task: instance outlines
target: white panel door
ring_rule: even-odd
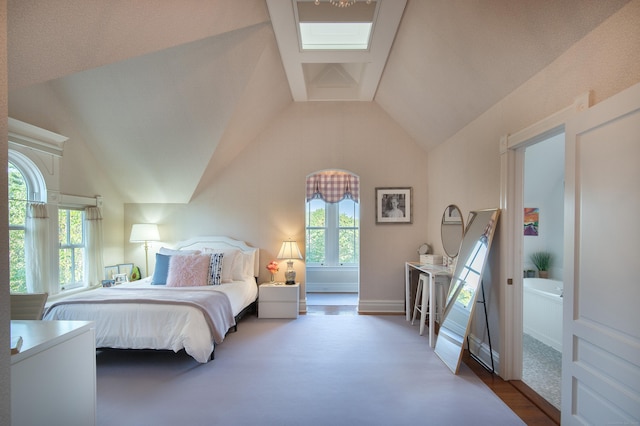
[[[638,424],[640,420],[640,261],[640,83],[581,113],[566,123],[565,285],[564,297],[562,388],[562,424]]]

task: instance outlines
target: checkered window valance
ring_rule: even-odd
[[[359,203],[359,178],[352,174],[346,172],[336,171],[327,171],[308,176],[306,183],[306,199],[309,201],[314,198],[320,198],[329,203],[335,203],[340,201],[345,198],[350,198]]]

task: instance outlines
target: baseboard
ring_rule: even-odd
[[[497,375],[500,370],[500,362],[499,354],[494,347],[491,352],[489,347],[488,342],[484,342],[475,336],[471,334],[469,336],[469,345],[471,353],[472,353],[490,369],[492,365],[491,358],[491,354],[493,354],[493,367]]]

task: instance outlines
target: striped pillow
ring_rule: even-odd
[[[208,285],[220,285],[222,281],[221,276],[222,267],[223,263],[224,253],[215,253],[210,255],[210,261],[208,275]]]

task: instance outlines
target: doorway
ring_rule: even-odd
[[[561,377],[563,283],[564,213],[564,167],[565,135],[563,131],[522,149],[524,153],[522,199],[524,210],[522,250],[523,280],[522,381],[559,410],[560,409]]]
[[[359,179],[357,175],[341,170],[323,170],[307,176],[306,219],[305,239],[306,251],[306,300],[307,314],[328,314],[341,315],[357,313],[359,291],[360,219],[359,196]]]

